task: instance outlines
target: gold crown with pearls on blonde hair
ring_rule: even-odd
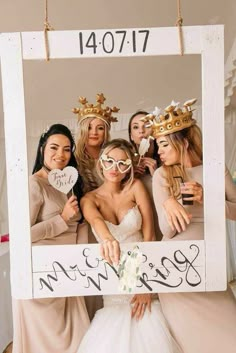
[[[178,107],[179,103],[172,101],[170,105],[164,109],[165,114],[161,114],[161,110],[156,107],[153,113],[149,114],[139,120],[146,122],[146,126],[152,126],[152,131],[151,135],[155,138],[173,133],[184,129],[196,124],[196,120],[192,118],[193,112],[191,106],[196,103],[197,99],[192,99],[185,102],[182,109]]]
[[[113,113],[117,113],[120,109],[116,107],[111,107],[113,108],[106,106],[105,108],[103,105],[106,99],[103,94],[103,93],[96,95],[96,100],[97,104],[93,104],[89,103],[85,97],[79,97],[79,102],[82,106],[82,107],[72,109],[73,113],[78,114],[78,123],[80,123],[84,120],[88,118],[98,118],[105,122],[110,128],[111,121],[112,122],[116,122],[117,118],[112,116]]]

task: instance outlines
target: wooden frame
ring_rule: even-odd
[[[60,275],[63,271],[53,272],[52,263],[57,258],[66,262],[73,258],[76,262],[85,249],[84,245],[48,247],[31,247],[28,187],[28,172],[23,73],[23,60],[40,60],[45,59],[45,45],[43,32],[26,32],[22,33],[1,33],[1,63],[4,111],[9,215],[9,231],[11,236],[10,247],[12,296],[18,298],[34,298],[34,297],[117,293],[117,279],[109,281],[109,285],[105,285],[98,292],[95,287],[90,290],[84,290],[77,285],[69,286],[62,286],[63,281],[55,280],[57,285],[51,293],[36,288],[37,276],[40,271],[50,274]],[[202,119],[204,150],[204,204],[205,216],[204,241],[140,244],[140,249],[154,260],[159,253],[159,260],[165,256],[172,258],[175,251],[182,251],[190,259],[194,259],[190,249],[192,245],[199,250],[199,255],[194,265],[198,268],[201,280],[197,286],[188,286],[186,282],[177,289],[164,287],[159,283],[155,284],[152,291],[201,291],[224,290],[226,286],[225,219],[224,162],[224,65],[223,26],[197,26],[183,28],[185,55],[194,54],[200,54],[202,65]],[[132,29],[80,31],[49,31],[50,59],[93,57],[143,56],[156,55],[179,55],[178,28],[140,28],[136,29]],[[88,247],[96,258],[98,251],[98,244]],[[148,291],[144,285],[139,291]],[[189,260],[187,269],[191,268]],[[65,265],[71,266],[71,262]]]

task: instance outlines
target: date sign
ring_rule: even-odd
[[[96,31],[87,31],[79,32],[79,41],[80,55],[83,56],[83,55],[88,56],[106,54],[123,54],[130,51],[134,54],[138,54],[145,53],[148,44],[149,34],[150,31],[147,29],[142,29],[132,30],[127,29],[125,30]]]
[[[72,189],[76,182],[78,178],[78,173],[77,169],[71,166],[68,166],[62,170],[58,169],[52,169],[48,175],[48,180],[51,185],[56,189],[66,194]]]

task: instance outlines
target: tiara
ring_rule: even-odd
[[[170,105],[164,109],[165,113],[160,115],[160,109],[156,108],[153,114],[149,114],[144,117],[139,119],[145,122],[147,126],[152,126],[152,136],[156,138],[162,136],[170,134],[175,132],[180,131],[193,125],[196,124],[196,120],[192,118],[193,111],[191,106],[196,103],[197,99],[192,99],[185,102],[182,109],[178,107],[179,103],[172,101]]]
[[[88,103],[87,99],[84,97],[79,97],[79,102],[82,106],[82,107],[72,109],[73,113],[78,114],[78,122],[80,123],[84,120],[88,118],[95,117],[100,119],[105,122],[109,127],[111,123],[112,122],[116,122],[117,118],[112,116],[112,113],[117,113],[120,109],[116,107],[111,107],[113,108],[106,106],[105,108],[103,105],[106,99],[103,94],[103,93],[96,95],[96,100],[97,104],[95,105]]]

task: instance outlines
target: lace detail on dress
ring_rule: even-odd
[[[113,236],[120,242],[139,242],[143,240],[142,234],[141,231],[142,222],[142,218],[141,214],[137,205],[130,209],[129,209],[119,224],[116,225],[108,221],[105,221],[105,222]],[[102,242],[100,238],[96,233],[95,231],[92,227],[92,230],[98,242]]]
[[[107,296],[103,296],[104,307],[118,305],[125,305],[130,304],[131,298],[132,300],[133,295],[105,295]]]

